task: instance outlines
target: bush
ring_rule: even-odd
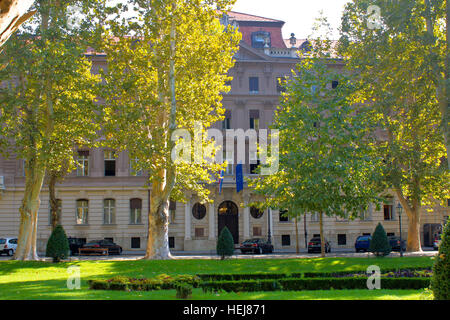
[[[110,290],[133,291],[145,291],[162,290],[175,289],[178,284],[186,284],[192,287],[196,288],[199,286],[200,280],[197,276],[191,275],[182,275],[170,276],[165,274],[161,274],[155,278],[149,279],[140,279],[123,276],[116,276],[107,280],[88,280],[89,288],[95,290]]]
[[[288,277],[288,274],[272,273],[255,273],[253,274],[196,274],[200,279],[204,281],[216,281],[247,280],[251,280],[272,279],[277,279],[284,278]]]
[[[388,239],[385,231],[381,223],[378,223],[378,224],[372,236],[372,238],[370,244],[369,251],[376,255],[377,256],[386,256],[390,254],[391,250],[392,250]]]
[[[217,250],[217,254],[222,257],[221,258],[223,261],[225,258],[225,256],[232,256],[234,252],[234,241],[232,236],[228,228],[224,227],[221,232],[218,239],[216,248]]]
[[[46,257],[53,257],[53,262],[58,262],[62,259],[67,259],[69,256],[69,243],[65,231],[61,225],[57,225],[53,231],[48,241],[46,249]]]
[[[181,299],[186,299],[190,297],[191,296],[193,287],[190,285],[186,283],[178,283],[175,285],[176,293],[176,298]]]
[[[277,291],[291,291],[314,290],[330,290],[334,289],[338,290],[355,289],[367,289],[367,277],[359,277],[357,278],[291,278],[272,280],[252,280],[230,281],[213,281],[200,283],[200,286],[204,292],[216,292],[220,291],[231,292]],[[381,283],[382,289],[422,289],[429,286],[430,280],[426,278],[382,278]]]
[[[444,228],[443,234],[441,236],[441,242],[439,246],[439,250],[434,262],[433,271],[433,277],[431,283],[431,288],[434,294],[434,298],[437,300],[450,300],[450,220],[448,220]]]

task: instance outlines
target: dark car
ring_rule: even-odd
[[[257,238],[255,239],[250,239],[245,241],[241,244],[239,249],[240,249],[243,254],[245,253],[252,252],[257,254],[272,253],[274,249],[273,245],[266,240],[261,238]]]
[[[108,250],[108,254],[116,254],[120,255],[122,252],[122,247],[109,240],[95,240],[87,243],[82,246],[84,248],[94,248],[103,249],[107,248]]]
[[[69,237],[68,239],[70,251],[70,255],[78,255],[79,253],[79,248],[80,248],[86,243],[86,239],[84,238],[77,238]]]
[[[391,246],[393,252],[394,251],[400,251],[400,243],[401,245],[402,251],[406,251],[406,241],[402,239],[400,242],[400,238],[396,236],[389,236],[388,238],[390,246]]]
[[[308,243],[308,253],[319,252],[321,252],[321,238],[319,237],[313,237]],[[331,252],[331,246],[329,242],[325,239],[325,252],[327,253]]]
[[[371,238],[373,238],[369,235],[363,235],[365,236],[360,236],[356,239],[355,244],[355,248],[356,252],[360,252],[361,251],[366,252],[369,250]]]

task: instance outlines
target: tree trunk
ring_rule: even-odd
[[[298,225],[297,216],[295,219],[295,229],[296,245],[296,254],[299,254],[300,253],[299,244],[299,238],[298,229]]]
[[[58,224],[60,224],[58,212],[58,203],[56,197],[56,192],[55,187],[57,178],[53,175],[50,175],[48,185],[49,189],[50,211],[52,230],[54,230]]]
[[[14,257],[15,260],[39,260],[37,253],[36,243],[37,237],[37,224],[38,212],[40,204],[40,200],[39,197],[43,182],[45,173],[45,169],[42,168],[33,161],[29,161],[31,162],[30,166],[26,168],[26,182],[24,196],[20,210],[21,218],[19,231],[18,244]]]
[[[411,210],[406,210],[408,217],[408,230],[407,243],[406,252],[422,252],[420,234],[420,212],[419,208]]]
[[[168,239],[169,215],[169,198],[164,196],[164,192],[157,192],[162,190],[162,183],[158,182],[154,182],[152,185],[151,199],[150,208],[148,216],[148,236],[146,252],[144,259],[151,260],[165,260],[173,258],[170,253]]]
[[[35,0],[0,0],[0,46],[2,46],[15,31],[26,21],[32,16],[33,16],[36,11],[27,12]]]
[[[319,217],[320,234],[321,244],[321,257],[325,257],[325,244],[323,232],[323,214],[324,213],[320,212]]]

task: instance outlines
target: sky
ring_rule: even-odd
[[[311,30],[315,20],[319,15],[319,11],[323,10],[325,16],[326,16],[334,31],[334,38],[338,39],[338,33],[337,28],[339,27],[341,17],[345,3],[350,2],[349,0],[238,0],[232,10],[238,12],[251,14],[284,21],[283,36],[285,39],[290,38],[290,33],[295,33],[296,38],[301,39],[307,38],[311,34]]]

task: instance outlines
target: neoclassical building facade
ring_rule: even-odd
[[[145,173],[134,171],[133,160],[124,152],[117,154],[107,148],[78,151],[79,168],[68,176],[62,184],[57,185],[57,196],[59,200],[61,221],[68,236],[91,240],[109,238],[128,251],[141,251],[145,249],[147,233],[147,215],[151,191],[146,186]],[[170,209],[169,243],[172,251],[215,252],[216,240],[221,229],[226,226],[231,230],[236,244],[251,238],[270,237],[275,249],[295,250],[297,233],[301,249],[305,247],[306,241],[319,234],[318,216],[308,214],[297,221],[285,217],[280,210],[267,210],[262,212],[246,205],[259,199],[244,182],[244,190],[236,193],[235,165],[229,165],[225,174],[221,191],[218,183],[210,186],[213,202],[209,204],[200,204],[195,194],[188,194],[187,204],[171,202]],[[298,52],[308,53],[308,41],[296,39],[294,35],[289,39],[282,39],[283,21],[234,12],[230,12],[222,22],[237,24],[243,36],[239,51],[236,55],[236,66],[229,72],[233,79],[230,84],[232,90],[224,96],[223,104],[226,109],[226,118],[223,122],[214,124],[214,128],[221,130],[230,129],[269,129],[282,89],[277,79],[290,75],[292,70],[301,57]],[[394,196],[390,202],[378,208],[373,207],[360,218],[352,221],[326,216],[324,223],[324,233],[333,248],[352,248],[358,235],[371,234],[378,222],[382,223],[388,234],[399,235],[399,216],[397,208],[398,202]],[[19,210],[24,190],[24,175],[23,160],[12,157],[7,159],[0,157],[0,237],[13,237],[18,235],[20,217]],[[423,211],[421,226],[422,243],[429,246],[434,235],[448,217],[450,211],[448,207],[435,206],[431,215]],[[38,221],[38,248],[43,252],[51,232],[48,187],[44,185],[41,195],[41,204]],[[100,54],[90,54],[94,73],[106,65],[105,57]],[[243,166],[244,177],[252,178],[255,166],[247,161]],[[407,233],[407,218],[404,213],[402,233],[404,238]]]

